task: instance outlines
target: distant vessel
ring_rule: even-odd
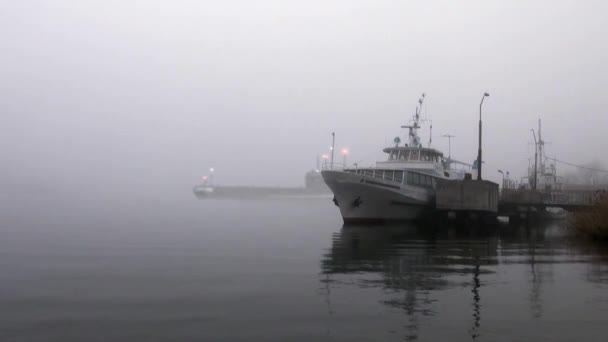
[[[253,199],[276,198],[304,198],[329,197],[331,193],[329,189],[321,177],[320,170],[315,169],[306,173],[305,178],[305,187],[271,187],[249,186],[214,186],[212,177],[207,176],[203,178],[203,183],[194,187],[193,192],[198,199],[208,199],[212,198],[219,199]]]
[[[549,193],[562,190],[563,186],[563,180],[557,175],[556,162],[554,159],[552,163],[548,163],[551,159],[545,155],[545,142],[542,137],[542,132],[541,121],[539,118],[538,123],[538,141],[535,136],[535,159],[534,164],[529,165],[527,179],[529,188],[539,190],[539,191]]]
[[[456,161],[450,157],[445,158],[442,152],[431,147],[431,139],[428,147],[423,147],[418,132],[420,128],[420,116],[425,95],[423,94],[410,125],[401,127],[409,129],[408,144],[400,145],[401,140],[398,136],[394,140],[395,146],[382,149],[388,156],[387,160],[377,162],[375,167],[337,170],[322,170],[322,176],[334,195],[334,202],[339,208],[345,222],[389,221],[394,220],[411,220],[416,219],[431,211],[434,206],[434,199],[437,180],[442,179],[463,179],[467,168],[470,170],[471,165]],[[456,169],[456,164],[462,168]]]

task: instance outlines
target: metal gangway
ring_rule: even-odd
[[[505,189],[501,190],[499,202],[499,215],[509,216],[523,212],[538,211],[543,211],[549,208],[559,208],[571,212],[591,209],[596,202],[608,196],[608,185],[602,186],[587,186],[571,187],[565,186],[558,190],[536,190],[527,188]]]

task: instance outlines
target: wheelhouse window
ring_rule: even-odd
[[[418,161],[420,156],[420,152],[416,150],[415,151],[411,151],[410,158],[411,161]]]

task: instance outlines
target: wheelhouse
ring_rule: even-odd
[[[415,147],[396,147],[386,148],[382,151],[388,154],[387,162],[428,162],[439,163],[443,161],[443,153],[431,148]]]

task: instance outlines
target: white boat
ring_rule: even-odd
[[[545,154],[545,142],[542,136],[542,130],[541,121],[539,118],[538,123],[538,130],[535,134],[535,159],[532,160],[528,168],[528,177],[523,177],[528,179],[527,185],[522,180],[522,184],[527,188],[538,190],[545,193],[558,192],[563,189],[563,178],[557,175],[556,164],[556,159],[552,160]],[[536,141],[536,133],[538,137]]]
[[[377,161],[375,167],[365,168],[345,168],[341,170],[330,169],[321,171],[323,178],[334,194],[334,202],[339,208],[345,223],[358,222],[413,220],[432,212],[435,204],[435,190],[438,179],[463,179],[466,172],[470,172],[471,165],[456,161],[450,157],[445,158],[442,152],[431,147],[430,138],[428,147],[422,146],[418,132],[420,128],[420,117],[424,97],[424,93],[410,125],[401,127],[409,129],[408,143],[401,145],[401,139],[397,136],[394,141],[395,146],[382,149],[387,155],[386,161]]]

